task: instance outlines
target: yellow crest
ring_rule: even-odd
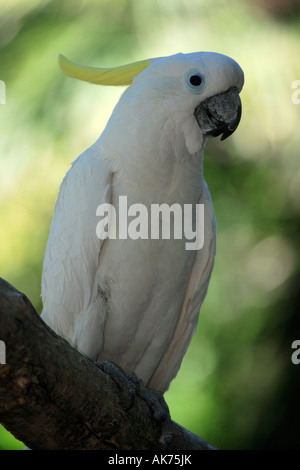
[[[126,86],[131,84],[134,77],[147,68],[151,64],[151,60],[144,60],[112,68],[104,68],[90,67],[77,64],[71,61],[64,56],[60,54],[58,58],[59,65],[62,71],[68,76],[96,84],[111,86]]]

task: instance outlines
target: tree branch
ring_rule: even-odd
[[[4,341],[6,348],[6,364],[0,364],[0,422],[18,439],[32,449],[66,449],[133,450],[159,450],[160,425],[154,420],[152,412],[147,403],[137,394],[134,406],[126,410],[124,395],[115,382],[89,359],[81,354],[55,333],[42,321],[27,297],[0,277],[0,340]],[[209,450],[214,448],[200,438],[173,422],[173,438],[168,450]]]

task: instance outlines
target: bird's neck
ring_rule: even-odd
[[[131,193],[135,203],[142,202],[144,200],[171,203],[196,203],[202,191],[203,179],[203,146],[202,137],[197,142],[197,137],[200,133],[199,128],[193,128],[195,122],[191,121],[189,128],[192,139],[192,145],[188,145],[185,132],[179,125],[177,129],[157,129],[157,122],[148,132],[144,125],[139,128],[132,130],[128,124],[121,125],[120,120],[115,119],[110,121],[98,141],[99,153],[114,174],[114,185],[115,193],[124,194]],[[122,146],[118,143],[122,141]]]

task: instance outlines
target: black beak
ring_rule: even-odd
[[[204,136],[215,137],[222,134],[221,140],[223,140],[230,136],[235,130],[240,122],[242,106],[238,91],[234,86],[227,91],[206,99],[206,100],[196,107],[194,114]]]

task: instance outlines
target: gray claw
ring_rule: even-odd
[[[126,373],[113,363],[109,361],[100,361],[95,363],[103,372],[108,374],[120,388],[126,403],[126,408],[127,410],[133,407],[135,400],[137,387],[139,396],[147,402],[151,409],[155,420],[161,423],[161,432],[159,442],[162,446],[162,450],[166,450],[171,442],[173,433],[172,428],[172,423],[168,407],[161,392],[149,389],[144,386],[142,381],[137,379],[132,373]]]
[[[108,374],[121,389],[124,397],[127,404],[126,408],[127,410],[133,407],[135,401],[136,391],[136,382],[135,378],[133,374],[124,372],[117,366],[113,363],[109,361],[99,361],[94,363],[104,372]]]
[[[161,392],[160,392],[143,387],[139,387],[139,393],[140,397],[144,399],[152,409],[154,417],[161,425],[161,433],[159,441],[162,446],[162,450],[166,450],[170,444],[173,434],[172,427],[172,423],[168,406]]]

